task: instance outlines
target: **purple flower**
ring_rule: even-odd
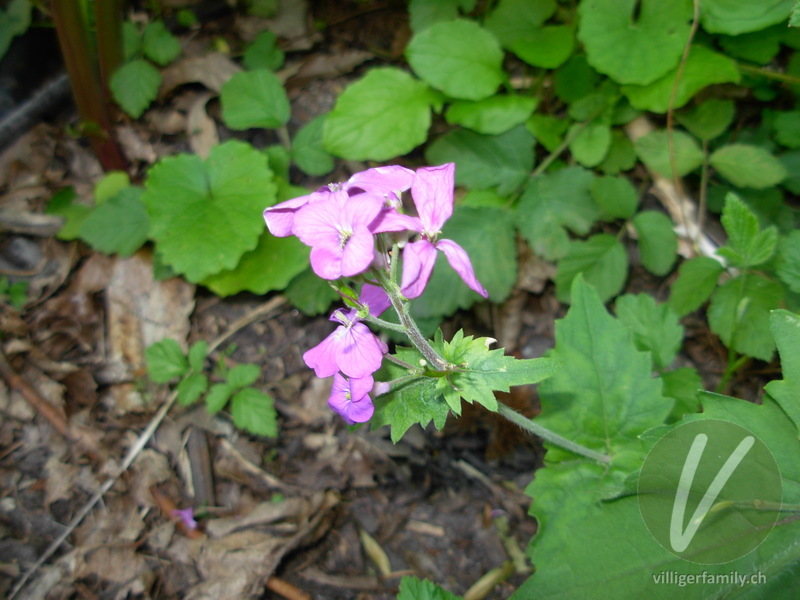
[[[349,377],[362,378],[370,375],[380,368],[384,355],[389,348],[359,320],[354,309],[348,312],[338,309],[331,315],[330,320],[337,321],[342,324],[318,345],[304,353],[303,358],[305,362],[320,378],[329,377],[340,371]]]
[[[415,175],[412,170],[396,165],[378,167],[354,174],[348,181],[348,190],[362,189],[366,192],[384,197],[387,205],[393,208],[399,208],[401,204],[401,195],[411,187]]]
[[[366,422],[373,416],[374,408],[369,393],[373,389],[374,381],[371,375],[358,378],[352,377],[348,380],[337,372],[334,376],[332,390],[328,402],[329,407],[343,418],[349,425]]]
[[[412,222],[408,228],[421,234],[423,239],[406,245],[403,251],[403,269],[401,291],[406,298],[415,298],[422,294],[430,278],[438,251],[443,252],[451,266],[459,275],[468,287],[484,297],[488,297],[488,293],[476,277],[468,255],[461,246],[451,240],[437,240],[443,225],[452,214],[453,208],[454,175],[455,167],[453,162],[441,166],[418,169],[411,189],[413,198],[418,214],[418,218],[407,218]]]
[[[185,509],[176,509],[172,511],[172,515],[182,522],[188,530],[194,530],[198,528],[198,524],[194,517],[193,508],[190,507]]]
[[[267,208],[263,211],[263,216],[267,226],[271,234],[277,237],[286,237],[294,234],[293,227],[295,215],[300,209],[309,204],[329,199],[336,190],[335,186],[339,184],[333,184],[330,186],[326,186],[308,195],[295,198]]]

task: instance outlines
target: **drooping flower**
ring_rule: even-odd
[[[174,509],[171,514],[178,519],[189,530],[195,530],[198,528],[198,524],[194,517],[194,512],[192,507],[182,509]]]
[[[329,407],[343,418],[349,425],[366,422],[372,417],[374,410],[372,400],[369,394],[373,387],[374,381],[371,375],[359,378],[352,377],[348,379],[337,372],[334,376],[331,394],[328,400]]]
[[[421,168],[417,170],[411,189],[412,196],[417,209],[418,217],[405,217],[411,222],[408,228],[421,234],[422,239],[405,245],[403,252],[403,269],[401,291],[406,298],[415,298],[422,294],[431,276],[438,250],[443,252],[452,268],[456,271],[468,287],[484,297],[488,297],[488,293],[476,277],[470,260],[465,250],[454,241],[437,239],[444,224],[452,214],[453,208],[454,175],[455,167],[453,162],[441,166]]]

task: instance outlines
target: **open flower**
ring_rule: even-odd
[[[359,378],[352,377],[348,379],[337,372],[334,376],[331,394],[328,400],[329,407],[343,418],[349,424],[362,423],[368,421],[374,413],[374,407],[369,394],[373,387],[374,381],[372,375]]]
[[[403,252],[403,269],[401,291],[406,298],[415,298],[422,294],[430,278],[436,259],[437,251],[443,252],[451,266],[459,275],[468,287],[484,297],[488,297],[488,293],[476,277],[470,260],[465,250],[459,245],[451,240],[439,240],[438,237],[445,222],[452,214],[455,164],[450,163],[437,167],[419,168],[411,188],[413,198],[419,217],[406,217],[410,223],[408,228],[421,234],[423,239],[405,245]]]

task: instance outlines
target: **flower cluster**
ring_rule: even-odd
[[[467,253],[455,241],[439,238],[443,225],[452,214],[455,164],[449,163],[441,166],[420,168],[416,172],[399,166],[373,168],[356,174],[346,182],[328,185],[312,193],[267,208],[263,215],[270,232],[279,237],[294,235],[311,248],[310,260],[313,271],[325,280],[362,276],[365,281],[358,302],[360,309],[337,309],[329,318],[339,324],[336,330],[321,343],[304,354],[305,363],[320,377],[335,377],[329,405],[350,424],[370,420],[374,409],[369,395],[375,385],[372,374],[379,369],[387,347],[361,321],[369,315],[376,318],[392,304],[385,290],[374,284],[374,271],[386,268],[390,259],[383,244],[375,242],[380,235],[390,233],[406,239],[402,253],[403,270],[399,291],[405,299],[416,298],[422,294],[432,274],[438,251],[443,253],[452,267],[470,288],[486,298],[488,294],[476,277]],[[402,195],[410,190],[417,216],[404,213]]]

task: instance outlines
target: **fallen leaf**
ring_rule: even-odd
[[[219,93],[223,84],[235,74],[243,70],[228,57],[220,53],[211,53],[203,57],[181,59],[169,66],[162,72],[163,82],[159,94],[162,98],[170,93],[178,86],[189,83],[200,83],[211,90]]]
[[[206,106],[208,101],[216,95],[207,93],[199,96],[191,107],[186,120],[186,131],[192,150],[204,160],[208,157],[212,148],[220,143],[215,121],[207,115]]]

